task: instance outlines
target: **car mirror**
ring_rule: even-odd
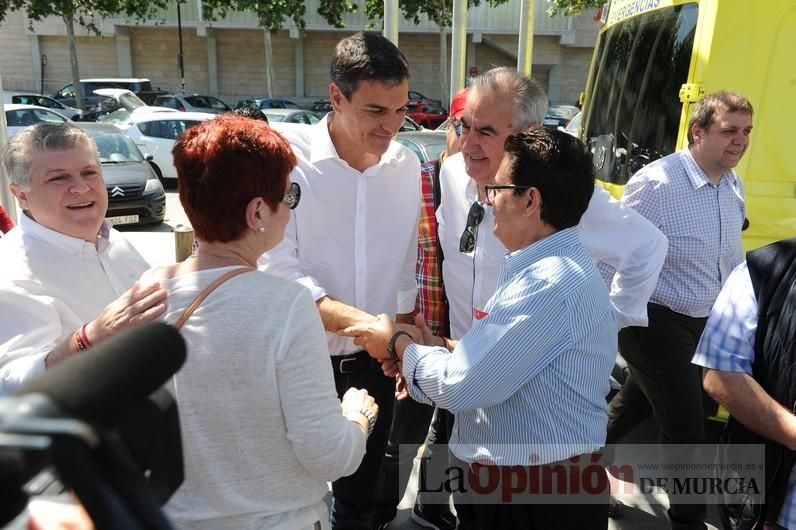
[[[144,159],[149,162],[151,162],[154,158],[155,157],[151,154],[146,154],[145,152],[144,157]]]

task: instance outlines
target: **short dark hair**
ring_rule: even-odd
[[[379,34],[359,32],[338,42],[331,62],[330,73],[331,80],[348,100],[357,88],[360,81],[377,81],[390,86],[396,85],[409,78],[409,67],[405,56],[391,41]]]
[[[595,175],[592,159],[582,142],[578,139],[564,132],[540,127],[533,127],[527,132],[509,136],[505,143],[505,150],[510,158],[510,179],[513,184],[536,188],[542,197],[541,220],[559,230],[577,225],[587,208],[594,190]],[[525,190],[515,190],[515,194],[520,195]]]
[[[735,112],[747,114],[751,117],[753,116],[753,106],[749,100],[737,92],[724,90],[715,92],[709,94],[695,104],[688,122],[688,129],[687,133],[689,145],[693,144],[694,140],[691,130],[694,125],[698,125],[701,129],[707,129],[715,121],[716,115],[720,112]]]
[[[260,196],[274,212],[285,190],[289,174],[298,162],[286,139],[265,123],[231,113],[227,113],[192,127],[180,135],[172,151],[177,174],[180,200],[198,239],[209,242],[227,242],[239,239],[246,229],[245,208],[252,199]]]
[[[269,123],[269,121],[266,115],[262,110],[248,106],[244,106],[233,110],[236,115]]]

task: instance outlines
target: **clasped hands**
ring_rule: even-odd
[[[404,331],[410,334],[413,342],[420,344],[433,344],[433,337],[421,314],[415,316],[415,325],[394,322],[385,314],[379,314],[375,320],[362,321],[339,330],[337,335],[354,337],[354,343],[368,352],[370,356],[379,361],[385,375],[391,377],[399,376],[396,393],[397,397],[405,396],[404,382],[401,373],[401,366],[395,362],[386,347],[395,333],[399,331]],[[398,358],[402,358],[402,351],[397,350]]]

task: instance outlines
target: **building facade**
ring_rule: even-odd
[[[214,21],[202,20],[200,0],[180,4],[186,93],[213,93],[231,104],[244,97],[264,97],[266,82],[264,32],[249,13],[230,13],[226,18]],[[179,47],[176,4],[157,19],[141,22],[112,19],[94,20],[103,33],[99,37],[78,28],[77,48],[81,78],[102,77],[141,77],[151,79],[153,87],[169,91],[179,91],[180,75],[177,60]],[[344,17],[346,28],[331,28],[317,13],[318,0],[307,0],[306,31],[301,32],[290,24],[271,37],[276,95],[304,102],[328,96],[329,60],[335,43],[346,35],[361,30],[379,30],[382,21],[369,21],[361,11]],[[30,25],[23,12],[10,12],[0,27],[0,75],[5,89],[52,93],[71,81],[70,61],[64,24],[59,18],[52,18]],[[574,104],[584,89],[597,31],[591,10],[576,18],[546,16],[546,0],[535,0],[532,74],[548,92],[552,103]],[[466,72],[482,72],[494,66],[517,64],[520,0],[512,0],[494,9],[484,5],[468,10]],[[399,46],[407,56],[411,70],[410,88],[443,101],[440,66],[441,32],[435,24],[423,19],[419,25],[402,19],[399,29]],[[450,31],[445,31],[446,51],[450,54]],[[449,68],[443,74],[449,78]]]

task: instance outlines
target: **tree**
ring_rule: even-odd
[[[76,103],[79,108],[83,108],[83,96],[80,84],[80,79],[75,37],[75,23],[98,35],[101,31],[95,24],[94,20],[121,14],[129,18],[140,20],[156,17],[159,11],[166,7],[168,0],[0,0],[0,23],[8,11],[24,10],[30,22],[40,21],[49,16],[56,16],[62,19],[66,28],[70,58],[72,78],[75,94]]]
[[[447,36],[446,29],[450,27],[452,23],[453,0],[400,0],[399,5],[405,19],[412,21],[416,25],[420,24],[422,15],[427,17],[439,27],[440,49],[440,85],[443,102],[447,100],[449,90],[448,86],[450,74],[448,65]],[[384,0],[367,0],[365,7],[365,13],[372,20],[384,17]],[[487,0],[487,4],[492,7],[508,2],[509,0]],[[468,9],[480,5],[480,0],[468,0]],[[322,0],[330,3],[336,0]],[[338,0],[345,4],[348,0]]]
[[[550,16],[562,15],[569,16],[579,16],[584,9],[600,7],[604,4],[609,3],[609,0],[547,0],[551,4],[547,11]]]
[[[306,10],[304,0],[270,0],[266,1],[250,0],[206,0],[202,2],[203,16],[208,20],[213,20],[224,17],[229,10],[252,12],[257,18],[259,26],[263,27],[266,69],[266,91],[269,98],[275,96],[275,79],[273,65],[273,56],[271,40],[271,34],[281,30],[285,19],[291,19],[302,32],[305,27],[304,17]]]

